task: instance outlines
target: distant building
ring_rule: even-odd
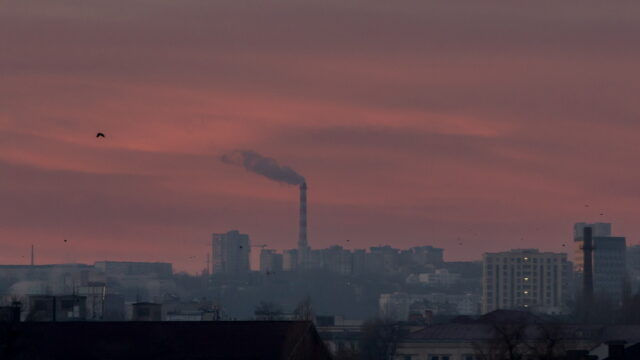
[[[283,253],[283,270],[286,271],[294,271],[298,269],[298,251],[295,249],[291,249],[289,250],[285,250]]]
[[[486,313],[500,309],[527,309],[542,313],[555,314],[566,312],[569,296],[570,264],[567,260],[567,255],[563,253],[540,252],[535,249],[516,249],[508,252],[488,253],[483,254],[483,280],[482,312]]]
[[[233,230],[226,233],[218,234],[213,234],[212,245],[212,268],[214,274],[220,273],[235,274],[246,273],[250,271],[249,255],[250,253],[250,242],[248,234],[240,234],[237,230]]]
[[[450,286],[460,281],[460,274],[451,273],[446,269],[438,269],[433,273],[427,273],[419,274],[418,279],[419,282],[424,284],[438,286]]]
[[[370,252],[366,254],[365,261],[366,271],[371,273],[390,272],[395,272],[399,261],[399,250],[387,245],[385,246],[371,247]]]
[[[366,268],[366,250],[362,249],[356,249],[352,251],[352,273],[355,275],[360,275],[364,273]]]
[[[444,251],[442,248],[437,248],[430,246],[421,246],[417,247],[414,247],[408,250],[411,252],[410,259],[411,263],[418,265],[441,265],[444,261],[443,257]]]
[[[132,321],[162,321],[162,305],[157,303],[139,302],[132,304]]]
[[[173,274],[172,263],[154,262],[134,262],[112,261],[98,261],[93,265],[96,269],[101,271],[108,276],[114,277],[137,276],[163,278],[170,278]]]
[[[276,250],[268,249],[262,249],[260,255],[260,272],[278,272],[282,271],[283,267],[283,255],[276,252]]]
[[[126,317],[125,304],[125,299],[123,295],[115,294],[107,294],[104,296],[103,303],[104,307],[102,313],[102,320],[107,321],[124,321]]]
[[[427,312],[437,315],[478,315],[480,308],[480,302],[479,297],[475,294],[452,295],[440,293],[418,294],[411,294],[399,292],[391,293],[381,294],[379,298],[379,309],[381,317],[391,319],[397,321],[406,321],[410,319],[410,315],[415,312],[423,314]]]
[[[627,247],[627,257],[626,261],[627,271],[629,275],[630,283],[632,287],[632,293],[637,293],[640,289],[640,245],[635,245]]]
[[[321,250],[320,255],[321,253],[322,268],[329,271],[341,274],[347,275],[352,273],[353,268],[352,259],[352,255],[350,251],[345,249],[340,246],[333,246],[326,249]]]
[[[622,237],[611,236],[611,224],[607,223],[596,223],[592,224],[584,223],[576,223],[574,226],[574,241],[575,245],[574,260],[574,269],[579,276],[582,277],[583,269],[583,252],[581,248],[583,240],[583,231],[586,226],[591,226],[593,236],[592,240],[593,246],[593,276],[594,292],[596,296],[603,296],[608,298],[615,303],[621,303],[627,278],[626,260],[627,256],[626,247],[626,239]]]
[[[46,295],[32,295],[28,297],[28,308],[26,320],[30,321],[78,321],[87,320],[86,296],[73,295],[62,295],[58,296]]]

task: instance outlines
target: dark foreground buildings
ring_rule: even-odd
[[[0,359],[43,360],[105,359],[166,360],[212,359],[265,360],[274,359],[307,360],[320,360],[331,359],[330,355],[311,322],[301,321],[218,321],[214,322],[0,322]]]

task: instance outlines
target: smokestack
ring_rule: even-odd
[[[587,313],[591,313],[593,302],[593,295],[594,291],[593,282],[593,250],[592,227],[586,226],[583,231],[583,244],[582,248],[584,257],[583,260],[584,265],[583,268],[583,298]]]
[[[35,265],[34,260],[34,246],[32,243],[31,248],[31,261],[30,265],[33,266]]]
[[[306,182],[300,183],[300,202],[299,225],[299,229],[298,248],[301,254],[303,259],[304,259],[306,252],[308,248],[307,235],[307,187]]]

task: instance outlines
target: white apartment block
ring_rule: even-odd
[[[553,314],[563,313],[569,310],[566,305],[570,295],[569,284],[571,273],[571,264],[567,260],[567,254],[562,253],[540,252],[535,249],[515,249],[507,252],[487,253],[483,254],[483,283],[482,314],[501,309],[529,310],[542,313]]]

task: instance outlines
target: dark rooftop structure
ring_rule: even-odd
[[[4,323],[0,324],[0,359],[71,359],[134,359],[138,360],[151,359],[213,359],[235,359],[239,360],[260,359],[320,360],[331,359],[330,355],[311,322],[301,321],[215,321],[210,322],[62,322]]]

